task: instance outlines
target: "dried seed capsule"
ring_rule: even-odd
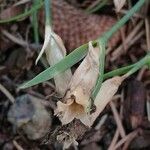
[[[10,109],[8,113],[8,120],[16,127],[20,129],[22,129],[29,139],[35,140],[43,137],[47,133],[49,129],[51,124],[51,120],[50,115],[45,108],[39,99],[30,95],[26,94],[27,95],[23,95],[17,98],[15,102]]]

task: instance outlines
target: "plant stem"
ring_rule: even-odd
[[[98,92],[100,88],[103,81],[104,72],[105,64],[105,50],[106,52],[105,47],[105,41],[104,43],[103,39],[99,39],[101,40],[98,40],[98,45],[100,50],[100,54],[99,63],[100,63],[99,76],[95,87],[92,93],[92,99],[95,99],[96,95]]]
[[[51,25],[51,0],[44,0],[45,8],[45,15],[46,21],[46,25]]]
[[[34,38],[36,44],[39,44],[39,39],[38,26],[37,12],[37,11],[38,10],[34,11],[32,17],[33,21],[32,22],[33,26]],[[34,0],[34,6],[36,6],[40,1],[41,0]]]

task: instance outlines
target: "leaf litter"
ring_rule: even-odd
[[[15,104],[12,105],[10,109],[6,103],[10,105],[8,93],[0,93],[1,97],[0,109],[0,121],[1,125],[0,134],[0,146],[3,149],[8,146],[10,150],[15,147],[26,149],[44,149],[41,147],[46,147],[49,149],[52,145],[56,149],[58,148],[60,143],[62,143],[61,147],[67,148],[72,145],[75,148],[79,147],[81,150],[90,145],[90,140],[87,139],[85,135],[92,132],[93,128],[99,123],[102,116],[107,114],[107,117],[99,129],[96,129],[95,134],[93,134],[93,138],[99,135],[102,135],[96,140],[91,141],[91,145],[104,149],[107,149],[112,140],[114,135],[117,135],[112,149],[122,148],[127,150],[128,148],[135,149],[140,148],[140,149],[149,147],[149,122],[147,122],[149,106],[147,103],[147,108],[145,107],[148,100],[147,97],[143,98],[141,94],[139,94],[139,103],[137,102],[137,98],[133,96],[133,103],[130,104],[130,115],[121,116],[118,111],[121,107],[125,111],[127,111],[128,106],[121,102],[121,98],[115,99],[113,98],[116,93],[120,93],[120,89],[127,91],[125,84],[131,85],[131,83],[128,79],[124,81],[124,76],[117,76],[103,81],[101,88],[95,100],[91,99],[91,94],[99,74],[99,49],[90,43],[89,44],[89,50],[87,55],[81,63],[73,67],[74,72],[72,76],[71,72],[69,73],[69,77],[65,83],[65,88],[63,88],[63,92],[59,92],[57,87],[61,87],[54,79],[56,90],[61,96],[61,100],[55,95],[51,96],[47,99],[43,98],[55,92],[50,86],[48,86],[50,93],[47,94],[44,84],[33,87],[19,92],[16,88],[22,82],[31,78],[43,70],[40,63],[35,68],[34,63],[36,58],[35,51],[31,46],[29,52],[33,53],[30,58],[31,59],[30,67],[22,67],[18,69],[14,64],[9,70],[3,69],[0,70],[0,81],[5,88],[11,93],[16,100],[12,99],[13,101],[17,101],[24,93],[39,93],[43,99],[40,101],[48,101],[50,104],[52,100],[57,106],[55,113],[59,115],[61,122],[61,124],[56,117],[57,116],[51,115],[51,107],[47,119],[49,128],[41,126],[42,121],[39,123],[39,119],[33,118],[33,114],[27,111],[26,114],[27,119],[22,122],[19,120],[24,118],[17,118],[19,122],[25,124],[21,133],[17,128],[16,133],[13,132],[13,126],[7,122],[8,109],[10,111]],[[143,18],[137,18],[136,16],[132,18],[135,24],[130,21],[127,25],[125,40],[130,41],[126,47],[126,51],[120,48],[122,46],[121,41],[117,47],[111,49],[111,52],[107,53],[108,58],[105,65],[107,70],[112,70],[121,66],[129,64],[134,62],[144,55],[147,50],[149,38],[148,31],[149,33],[149,19],[145,20],[145,25],[140,27],[141,31],[146,30],[146,35],[143,31],[139,38],[135,39],[138,33],[134,33],[133,38],[128,39],[133,27],[134,29]],[[20,52],[19,48],[25,50],[27,46],[18,45],[17,43],[13,44],[11,40],[10,44],[4,51],[0,52],[1,57],[0,60],[0,67],[5,68],[7,60],[11,56],[12,50],[16,49]],[[54,43],[53,48],[60,50],[61,59],[66,56],[66,51],[58,35],[63,38],[64,36],[60,35],[57,33],[52,33],[52,38]],[[26,27],[32,22],[26,18],[16,23],[18,26],[17,32],[23,37],[27,34]],[[140,76],[142,84],[144,85],[148,96],[149,94],[149,71],[147,68]],[[121,134],[115,114],[110,103],[113,99],[113,107],[118,114],[122,126],[125,131],[125,136]],[[52,65],[60,61],[55,59],[57,61],[52,63],[52,52],[51,54],[48,48],[46,53],[49,65]],[[138,107],[140,102],[142,104],[140,109],[135,116],[133,109],[136,102]],[[11,26],[15,23],[9,23],[6,27],[2,26],[1,29],[7,29],[8,33],[12,33]],[[47,112],[47,108],[40,103],[38,110],[43,110],[38,112],[39,115],[42,111]],[[45,141],[44,144],[40,142],[35,141],[34,145],[32,140],[26,141],[27,139],[36,139],[38,137]],[[28,44],[34,43],[32,40],[31,32],[29,32],[29,41],[24,41]],[[124,121],[128,118],[131,126],[128,127]],[[14,115],[25,115],[25,111],[18,114],[18,112]],[[21,104],[20,110],[25,109],[25,105]],[[115,52],[120,51],[121,54],[114,56]],[[22,57],[27,57],[27,53],[22,53]],[[130,89],[131,94],[135,94],[137,92]],[[110,136],[110,142],[106,143],[106,139]],[[124,8],[129,7],[129,2],[126,3]],[[126,103],[126,97],[130,95],[125,95],[123,99]],[[89,108],[95,108],[93,112],[88,109]],[[81,146],[83,139],[86,144]],[[119,8],[119,14],[124,10]],[[138,14],[144,16],[141,10]],[[130,78],[137,78],[136,74]],[[28,109],[33,113],[34,109]],[[133,85],[135,91],[137,86]],[[45,120],[43,116],[40,120]],[[109,4],[104,7],[110,7]],[[39,97],[36,100],[38,104]],[[36,128],[34,125],[36,119]],[[19,109],[18,105],[15,110]],[[39,134],[35,138],[34,135]],[[29,120],[30,125],[27,125]],[[140,119],[136,119],[140,117],[143,120]],[[17,74],[12,72],[16,72],[17,69]],[[144,112],[143,109],[147,109]]]

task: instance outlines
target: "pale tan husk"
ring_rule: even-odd
[[[57,63],[61,60],[66,56],[66,50],[63,43],[62,39],[56,34],[53,32],[50,26],[46,26],[45,29],[45,39],[44,44],[40,53],[36,61],[36,64],[44,52],[46,53],[46,57],[48,62],[51,66]],[[54,78],[56,89],[57,92],[62,96],[64,96],[66,90],[67,90],[69,82],[70,82],[72,75],[71,70],[69,69],[57,75]]]
[[[109,103],[116,92],[117,92],[118,88],[124,79],[126,77],[121,77],[117,76],[107,80],[103,82],[99,92],[98,93],[94,101],[94,105],[96,106],[96,111],[90,115],[87,111],[87,109],[91,103],[91,96],[90,98],[93,89],[96,83],[99,73],[99,58],[100,50],[97,48],[93,48],[92,44],[93,43],[89,42],[89,52],[75,72],[70,82],[69,86],[69,90],[68,90],[64,99],[62,103],[61,101],[57,102],[57,109],[55,110],[55,114],[58,115],[62,123],[63,124],[67,124],[71,122],[74,118],[78,119],[84,124],[87,126],[91,127],[94,122],[99,115],[103,110],[108,103]]]
[[[74,102],[73,100],[69,102],[69,100],[67,104],[61,103],[63,102],[58,102],[58,106],[57,111],[61,112],[61,120],[63,124],[66,124],[70,122],[75,118],[80,119],[81,122],[87,126],[91,127],[96,119],[99,115],[104,109],[109,102],[110,102],[117,91],[120,85],[124,79],[125,78],[117,76],[103,82],[103,83],[100,90],[97,95],[95,99],[94,103],[96,107],[96,111],[90,115],[86,113],[85,109],[84,108],[84,102],[80,103]]]
[[[89,51],[87,55],[83,61],[77,69],[74,74],[69,85],[69,90],[66,95],[64,99],[64,103],[63,103],[59,101],[57,104],[57,108],[55,112],[55,114],[59,115],[61,120],[62,124],[66,124],[70,122],[75,118],[80,119],[82,122],[82,118],[88,118],[88,116],[86,112],[86,110],[90,103],[90,96],[94,86],[98,77],[99,71],[99,52],[100,52],[98,48],[93,48],[91,41],[89,44]]]
[[[83,122],[82,120],[82,122],[87,125],[90,126],[92,126],[94,122],[99,115],[104,109],[109,102],[110,102],[117,91],[119,87],[124,79],[123,77],[117,76],[115,77],[114,77],[103,82],[99,92],[98,93],[95,99],[94,103],[96,107],[96,111],[90,115],[89,114],[88,121],[88,123],[86,118]]]
[[[120,11],[125,4],[126,2],[126,0],[113,0],[114,2],[115,7],[117,12],[121,12]]]

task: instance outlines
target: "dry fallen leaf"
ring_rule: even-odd
[[[126,2],[126,0],[114,0],[114,4],[117,12],[119,12],[125,4]]]
[[[57,35],[58,34],[52,33],[51,42],[51,46],[50,48],[48,47],[45,49],[47,60],[51,66],[52,65],[53,65],[57,63],[61,60],[66,56],[66,50],[63,44],[63,43],[62,39]],[[54,77],[54,79],[56,87],[57,92],[62,96],[64,96],[65,93],[67,89],[72,76],[71,70],[69,69],[66,70],[66,71],[59,74]]]
[[[93,48],[91,41],[89,44],[89,51],[87,55],[83,61],[77,69],[74,74],[70,82],[69,89],[64,99],[64,101],[63,103],[59,101],[57,104],[57,108],[55,112],[60,118],[62,124],[67,124],[73,120],[75,118],[82,120],[83,119],[85,120],[88,116],[86,112],[86,110],[90,103],[90,96],[94,86],[98,77],[99,71],[99,49],[97,48]]]

